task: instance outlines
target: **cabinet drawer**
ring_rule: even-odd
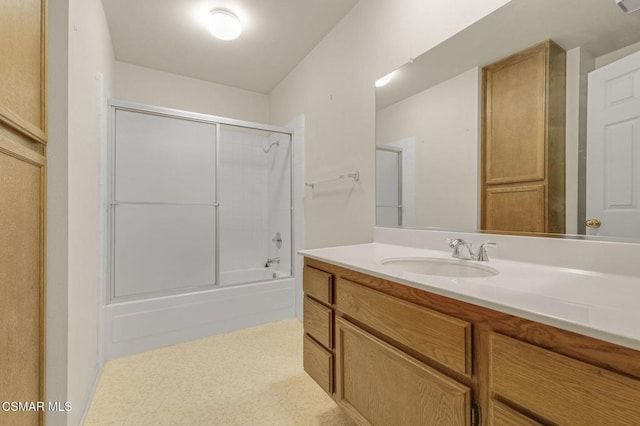
[[[329,305],[333,302],[332,297],[332,274],[307,266],[305,266],[303,272],[303,289],[306,294],[321,302],[325,303]]]
[[[471,351],[471,324],[426,308],[382,293],[341,278],[337,284],[336,305],[338,310],[348,316],[369,326],[392,339],[462,374],[470,375],[472,362]]]
[[[377,338],[342,318],[337,318],[336,323],[336,401],[360,424],[409,426],[420,425],[470,425],[471,389],[461,384]]]
[[[509,425],[510,426],[540,426],[541,424],[499,402],[500,401],[491,400],[491,421],[488,423],[495,426]]]
[[[304,296],[304,331],[328,349],[332,348],[332,310],[308,297]]]
[[[324,348],[305,334],[303,344],[303,365],[304,369],[320,386],[324,390],[330,394],[333,392],[333,356],[331,352]]]
[[[627,424],[640,418],[640,380],[629,378],[515,339],[492,333],[490,361],[491,365],[490,378],[492,392],[534,413],[547,421],[559,424]]]

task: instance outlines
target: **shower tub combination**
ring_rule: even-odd
[[[295,301],[292,193],[293,189],[292,130],[266,125],[111,100],[109,113],[107,238],[108,242],[106,305],[104,309],[106,359],[264,322],[295,316]]]

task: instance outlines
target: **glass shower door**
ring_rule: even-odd
[[[220,285],[232,285],[270,280],[291,276],[292,260],[291,230],[292,226],[291,191],[291,135],[252,128],[229,125],[220,125],[219,144],[219,215],[219,237]]]
[[[111,158],[113,174],[111,196],[112,245],[111,249],[112,281],[110,299],[129,299],[209,287],[216,285],[216,213],[217,206],[216,187],[216,124],[183,118],[116,108]]]

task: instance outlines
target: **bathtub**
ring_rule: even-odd
[[[290,277],[290,273],[278,270],[278,264],[274,267],[264,268],[265,267],[230,271],[220,271],[220,286],[226,286],[247,283],[253,283],[282,278]]]
[[[104,316],[105,324],[105,358],[110,359],[156,348],[279,320],[293,318],[296,313],[296,278],[277,270],[278,264],[273,268],[260,268],[220,272],[220,286],[206,290],[110,304],[105,306]],[[301,288],[301,282],[297,285]]]

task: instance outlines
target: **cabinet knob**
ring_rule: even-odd
[[[588,219],[587,221],[586,219],[585,225],[590,228],[600,228],[601,224],[601,221],[598,219]]]

